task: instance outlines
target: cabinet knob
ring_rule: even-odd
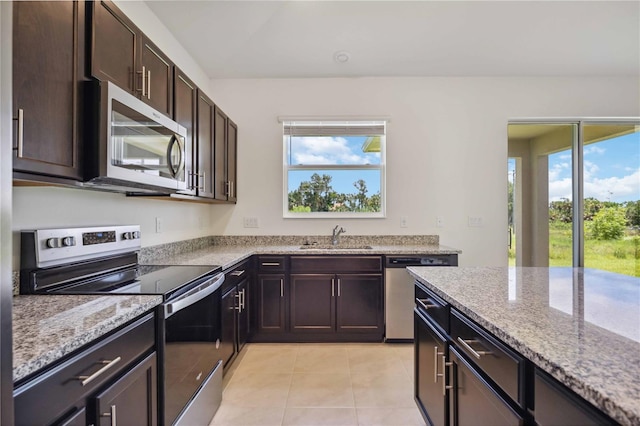
[[[66,247],[75,246],[76,244],[76,242],[75,237],[71,236],[67,236],[67,237],[62,238],[62,246]]]

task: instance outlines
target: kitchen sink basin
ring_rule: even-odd
[[[372,246],[367,245],[355,244],[340,244],[336,245],[326,244],[310,244],[308,245],[304,245],[300,246],[300,249],[309,250],[359,250],[363,249],[368,250],[372,249]]]

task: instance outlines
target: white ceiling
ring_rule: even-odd
[[[413,76],[640,76],[640,1],[356,1],[232,1],[146,0],[147,4],[211,78],[285,78],[310,77]],[[333,60],[336,51],[349,51],[351,61],[340,64]]]

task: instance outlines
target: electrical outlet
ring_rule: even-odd
[[[400,227],[403,228],[407,228],[408,226],[408,220],[407,216],[401,216],[400,221]]]
[[[259,221],[257,217],[244,217],[243,220],[243,224],[244,228],[258,228],[259,226]]]
[[[436,227],[440,228],[444,227],[444,220],[442,216],[437,216],[436,219]]]
[[[162,233],[162,221],[160,217],[156,217],[155,219],[155,223],[156,233]]]
[[[471,227],[482,227],[483,225],[483,218],[481,217],[468,216],[468,226]]]

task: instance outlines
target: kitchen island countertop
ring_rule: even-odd
[[[55,295],[27,295],[13,297],[13,379],[14,383],[38,371],[122,325],[152,309],[163,301],[161,296],[129,296]]]
[[[446,301],[527,358],[544,371],[623,425],[640,425],[640,282],[638,278],[587,268],[526,268],[476,267],[440,268],[407,267],[411,275]]]

